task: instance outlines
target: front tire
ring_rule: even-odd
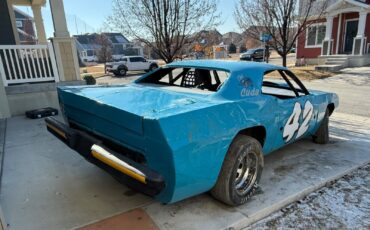
[[[123,77],[124,76],[127,74],[127,70],[122,68],[123,69],[118,69],[115,73],[114,71],[115,76]]]
[[[230,147],[224,161],[216,184],[211,191],[211,195],[218,200],[226,204],[233,206],[237,206],[246,203],[253,194],[257,191],[259,182],[262,172],[264,163],[261,144],[255,139],[251,137],[242,135],[238,135],[233,142]]]
[[[325,113],[325,115],[320,125],[320,126],[316,132],[313,137],[313,141],[318,144],[327,144],[329,141],[329,110],[327,109]]]
[[[149,72],[150,72],[158,68],[158,66],[154,64],[155,65],[151,65],[148,71]]]

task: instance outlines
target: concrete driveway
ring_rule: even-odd
[[[242,228],[260,219],[319,188],[328,182],[341,176],[360,166],[370,162],[369,148],[370,144],[370,120],[369,116],[370,104],[364,103],[366,98],[370,98],[369,84],[365,81],[370,78],[370,68],[364,68],[360,75],[366,83],[345,83],[350,76],[353,82],[362,81],[352,73],[358,69],[347,70],[348,77],[341,75],[328,79],[307,83],[310,87],[332,89],[340,94],[341,106],[333,116],[330,123],[331,141],[326,145],[313,144],[310,139],[305,139],[266,156],[264,173],[261,182],[261,191],[245,205],[235,208],[228,207],[212,199],[207,193],[170,205],[163,205],[150,198],[134,192],[117,182],[104,172],[89,163],[52,136],[47,133],[42,120],[30,120],[23,117],[16,117],[7,120],[7,128],[5,144],[5,155],[0,200],[9,229],[69,229],[83,226],[95,222],[103,220],[100,224],[112,223],[113,218],[102,220],[119,214],[114,220],[134,211],[142,211],[155,227],[161,229],[224,229],[229,227]],[[362,97],[354,98],[351,92]],[[361,102],[356,104],[356,99]],[[348,105],[348,109],[342,107]]]

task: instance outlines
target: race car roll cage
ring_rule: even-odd
[[[194,68],[194,70],[190,67],[178,67],[174,68],[161,68],[154,72],[148,76],[140,80],[138,83],[149,83],[162,85],[175,86],[181,87],[188,88],[206,89],[213,92],[217,92],[223,84],[220,79],[220,78],[216,69],[200,68]],[[302,92],[305,95],[309,95],[309,91],[307,89],[299,79],[292,72],[288,70],[276,69],[272,69],[267,71],[263,74],[262,79],[265,75],[277,70],[289,87],[274,82],[266,81],[262,81],[262,86],[289,90],[293,91],[296,97],[300,97]],[[179,74],[174,77],[170,77],[168,83],[159,81],[167,75],[171,75],[173,70],[179,68],[183,69]],[[301,89],[295,88],[291,81],[292,79]],[[212,85],[212,81],[211,70],[216,83]],[[175,82],[179,80],[182,77],[180,85],[176,85]]]
[[[284,86],[277,83],[268,81],[264,81],[262,82],[262,86],[266,86],[270,87],[283,89],[292,90],[296,96],[296,97],[300,97],[301,95],[300,96],[299,92],[306,94],[304,95],[308,95],[310,94],[306,87],[303,84],[291,71],[285,70],[276,69],[274,70],[265,71],[264,76],[274,71],[278,71],[289,87]],[[288,76],[296,83],[302,89],[298,89],[295,87],[293,85],[289,79]],[[287,77],[286,74],[288,75]]]

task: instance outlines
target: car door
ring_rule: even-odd
[[[260,59],[263,58],[263,50],[261,49],[257,49],[254,54],[254,58],[256,59]]]
[[[275,101],[275,113],[277,124],[275,124],[276,129],[274,133],[275,139],[273,146],[274,150],[294,141],[311,133],[314,128],[316,120],[316,105],[312,97],[304,86],[294,74],[289,71],[276,70],[265,73],[262,89],[262,93],[273,96]]]
[[[139,59],[138,63],[140,70],[145,70],[149,69],[148,63],[146,59],[142,57],[138,57],[138,61]]]
[[[129,70],[140,70],[141,63],[140,65],[141,60],[140,57],[130,57],[129,60],[130,58],[129,68],[128,66]]]
[[[277,136],[276,143],[276,147],[279,148],[287,144],[306,136],[311,134],[315,127],[317,114],[317,106],[312,95],[308,91],[295,75],[289,71],[280,71],[280,72],[287,83],[287,85],[294,94],[294,97],[282,99],[283,98],[278,98],[277,101],[278,118],[280,127],[280,132]]]

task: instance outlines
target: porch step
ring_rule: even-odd
[[[334,57],[330,58],[326,58],[327,61],[344,61],[344,62],[348,60],[348,58],[344,57]]]
[[[325,63],[325,65],[342,65],[346,64],[347,60],[341,61],[331,60],[327,60]]]
[[[328,65],[330,64],[326,64],[324,65],[320,65],[315,67],[315,70],[324,71],[336,72],[342,69],[344,67],[341,65],[336,64]]]
[[[343,54],[338,54],[336,55],[323,55],[320,57],[329,58],[348,58],[349,55]]]

